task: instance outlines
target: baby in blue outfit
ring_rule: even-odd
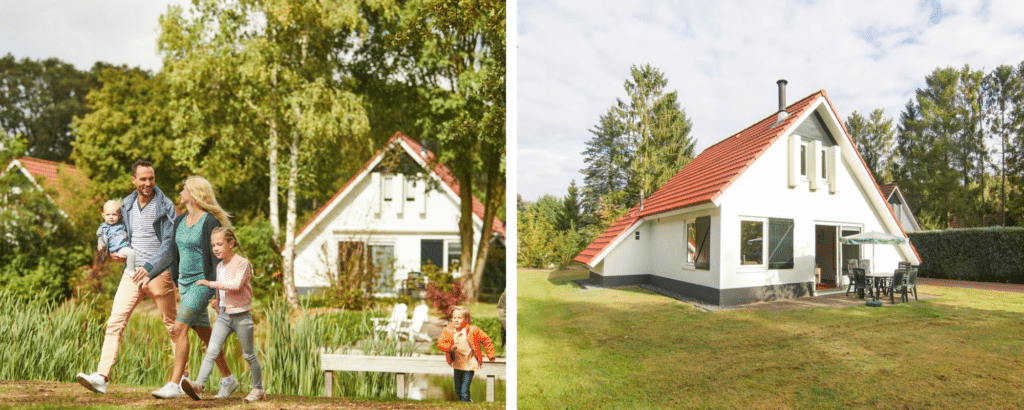
[[[97,230],[98,243],[97,250],[101,252],[105,249],[110,253],[114,253],[122,256],[127,259],[124,271],[124,274],[130,274],[134,272],[135,268],[135,254],[133,249],[131,248],[126,225],[121,221],[120,212],[120,202],[113,200],[109,200],[104,204],[102,215],[104,221]]]

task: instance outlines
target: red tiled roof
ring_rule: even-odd
[[[597,256],[601,252],[620,236],[624,230],[632,226],[639,218],[637,214],[638,205],[636,205],[614,223],[577,256],[573,260],[589,265]]]
[[[296,234],[296,237],[300,234],[346,190],[374,161],[379,156],[399,140],[403,141],[410,147],[417,157],[421,158],[445,184],[454,191],[457,198],[460,194],[460,186],[458,181],[446,166],[435,160],[434,153],[426,149],[417,141],[397,131],[370,159],[367,163],[334,194],[302,227]],[[472,195],[472,210],[482,220],[484,216],[484,206],[476,197]],[[496,216],[493,220],[492,231],[498,233],[505,239],[506,230],[504,225]]]
[[[80,174],[75,166],[68,164],[46,160],[23,156],[16,159],[23,169],[33,176],[33,181],[36,176],[40,176],[44,177],[43,186],[57,190],[57,197],[52,199],[57,203],[58,207],[64,208],[67,200],[75,193],[65,191],[60,185],[59,181],[60,173],[64,173],[79,183],[79,186],[84,186],[87,179],[83,174]]]
[[[880,189],[883,196],[886,200],[888,200],[897,187],[896,183],[891,183],[891,184],[880,186]]]
[[[782,135],[819,97],[823,97],[833,114],[840,119],[825,91],[820,90],[787,107],[788,117],[779,124],[774,126],[779,116],[775,113],[734,135],[706,149],[664,185],[644,201],[644,209],[638,212],[639,204],[625,214],[577,256],[574,260],[588,265],[630,226],[642,217],[714,201]],[[868,174],[877,190],[887,200],[889,192],[883,192],[869,172]],[[905,230],[889,209],[901,232],[906,237]],[[852,140],[840,121],[844,134],[852,146]],[[867,167],[862,155],[857,152],[862,164]],[[914,245],[910,244],[912,251],[920,258]]]
[[[824,95],[823,90],[812,94],[787,107],[788,117],[775,126],[778,116],[776,112],[738,133],[706,149],[643,202],[645,207],[639,211],[639,205],[630,210],[577,256],[574,260],[588,265],[628,227],[642,217],[714,201],[748,168],[820,97]]]
[[[63,166],[65,171],[72,176],[77,176],[78,173],[77,168],[72,165],[46,160],[39,159],[28,157],[19,157],[17,159],[28,172],[34,176],[44,176],[48,184],[52,184],[53,188],[58,188],[58,167]]]

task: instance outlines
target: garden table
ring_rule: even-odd
[[[867,273],[866,277],[871,280],[872,285],[875,289],[874,293],[877,300],[882,291],[888,287],[888,284],[893,278],[896,272],[892,271],[886,272],[875,272]]]

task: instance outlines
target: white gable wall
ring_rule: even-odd
[[[621,241],[617,246],[613,246],[603,260],[604,276],[623,276],[644,275],[650,273],[651,243],[650,223],[641,223],[638,227],[624,232],[620,237]],[[635,239],[637,230],[640,232],[640,240]]]
[[[440,268],[447,269],[448,243],[459,241],[458,224],[460,213],[459,202],[442,182],[435,180],[431,183],[432,189],[425,193],[423,180],[418,183],[414,201],[406,201],[405,180],[403,175],[393,175],[393,198],[390,202],[381,200],[381,184],[385,179],[380,173],[368,173],[360,176],[347,193],[338,198],[339,202],[328,207],[307,230],[296,246],[295,276],[297,288],[326,287],[329,283],[325,275],[329,270],[323,259],[322,245],[327,244],[326,259],[333,269],[337,264],[338,241],[361,241],[373,245],[393,245],[396,269],[395,276],[396,285],[407,277],[408,272],[420,270],[421,257],[420,248],[422,239],[443,239],[444,265]],[[480,222],[474,220],[474,244],[479,240]]]
[[[813,281],[815,262],[815,225],[836,225],[860,227],[862,232],[877,231],[901,234],[885,228],[884,218],[893,219],[890,214],[880,215],[868,202],[873,199],[881,201],[881,196],[873,185],[864,190],[855,181],[853,167],[864,167],[859,161],[851,164],[851,158],[858,158],[842,134],[833,129],[842,150],[841,163],[836,179],[836,192],[832,193],[827,182],[819,180],[815,191],[811,189],[811,181],[798,176],[796,187],[790,188],[788,182],[788,134],[783,135],[716,201],[721,204],[721,258],[721,289],[742,288]],[[765,266],[755,267],[740,266],[740,222],[744,217],[765,218],[782,218],[794,220],[794,269],[768,270]],[[875,245],[876,270],[892,270],[903,257],[893,245]],[[862,245],[861,258],[871,258],[871,245]],[[819,105],[818,110],[827,111],[827,105]]]

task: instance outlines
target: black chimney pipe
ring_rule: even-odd
[[[778,111],[781,112],[785,112],[786,108],[785,87],[788,83],[786,79],[781,79],[777,81],[778,87],[778,102],[779,106]]]

